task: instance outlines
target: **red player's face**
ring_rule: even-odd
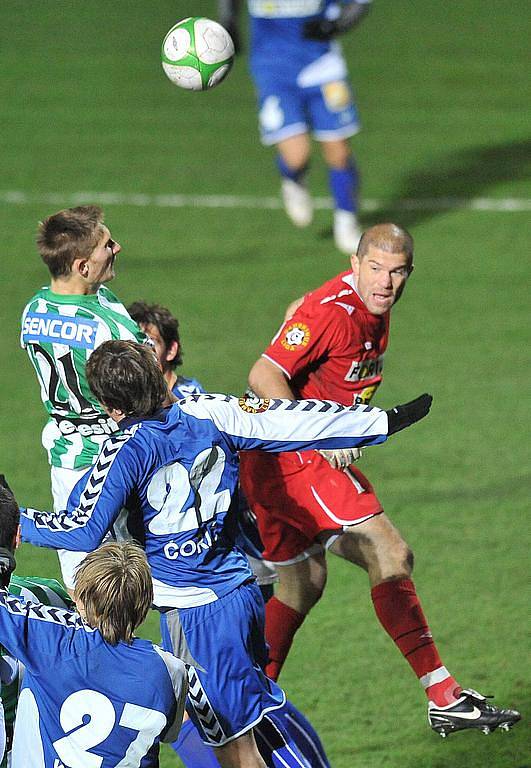
[[[400,297],[412,267],[409,263],[407,255],[403,253],[389,253],[371,245],[360,261],[356,255],[352,255],[351,262],[358,293],[371,314],[384,315]]]

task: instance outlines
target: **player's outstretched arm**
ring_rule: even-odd
[[[425,393],[414,400],[402,405],[398,405],[387,411],[388,423],[388,436],[393,434],[409,426],[425,417],[429,412],[433,399],[430,394]]]
[[[308,39],[326,41],[336,36],[344,33],[356,26],[365,16],[369,10],[371,0],[357,0],[346,5],[342,6],[339,16],[335,19],[329,19],[325,17],[317,18],[308,20],[304,26],[304,37]]]
[[[387,412],[377,408],[363,405],[346,407],[330,401],[241,398],[219,395],[203,395],[183,401],[180,405],[181,410],[196,419],[208,419],[212,421],[232,451],[259,449],[274,452],[321,449],[347,448],[374,445],[384,442],[390,434],[404,428],[427,415],[432,396],[424,395],[416,400]]]
[[[72,551],[92,551],[101,543],[124,506],[137,478],[141,475],[142,471],[135,453],[127,449],[127,442],[131,435],[124,434],[106,441],[93,468],[83,476],[74,489],[68,500],[66,509],[59,512],[45,512],[29,508],[21,508],[21,518],[20,523],[22,540],[39,546]]]
[[[24,601],[9,593],[6,587],[0,587],[0,642],[7,650],[11,656],[19,660],[31,671],[35,672],[49,665],[50,656],[57,658],[63,636],[74,631],[83,624],[77,613],[55,607]],[[8,549],[0,548],[0,575],[8,576],[14,568],[14,557]]]

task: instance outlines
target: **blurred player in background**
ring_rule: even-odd
[[[91,205],[66,209],[48,217],[38,225],[37,248],[50,273],[50,285],[42,288],[30,299],[22,315],[21,345],[26,349],[39,381],[42,400],[49,418],[41,434],[51,467],[51,487],[55,511],[64,510],[69,495],[77,481],[95,461],[104,441],[117,430],[117,426],[104,412],[87,385],[85,365],[92,351],[103,342],[110,339],[145,341],[145,336],[116,297],[105,285],[115,277],[115,261],[122,248],[112,237],[99,207]],[[64,583],[72,594],[74,582],[74,571],[84,554],[60,552],[59,556]]]
[[[7,588],[10,594],[14,594],[27,602],[73,610],[74,604],[60,583],[54,579],[20,576],[13,573],[3,572],[0,576],[0,587]],[[0,647],[0,665],[2,682],[1,693],[5,716],[6,746],[6,753],[0,764],[0,768],[6,768],[11,762],[11,751],[16,711],[21,684],[21,670],[19,662],[8,654],[5,649]],[[3,475],[0,475],[0,549],[8,550],[13,556],[19,541],[19,510]]]
[[[319,143],[327,167],[334,208],[333,232],[337,249],[350,254],[355,251],[361,234],[357,220],[359,179],[349,140],[360,128],[357,111],[353,99],[345,61],[336,38],[356,26],[367,13],[371,0],[334,1],[330,0],[247,0],[251,21],[250,66],[258,97],[260,133],[263,144],[276,146],[282,196],[286,212],[295,226],[304,227],[312,223],[313,203],[305,182],[311,155],[311,134]],[[218,0],[220,21],[239,43],[238,26],[239,0]]]
[[[0,548],[0,572],[3,584],[0,590],[0,640],[12,656],[23,663],[25,670],[15,723],[12,754],[12,768],[40,768],[53,765],[84,766],[100,764],[158,766],[158,746],[161,739],[174,740],[181,725],[187,686],[185,664],[148,641],[134,637],[134,631],[144,620],[151,606],[153,594],[151,575],[144,553],[136,544],[109,542],[87,556],[76,572],[75,597],[79,614],[59,607],[27,602],[10,594],[4,586],[15,566],[11,547]],[[12,494],[3,486],[0,490],[0,506],[12,508],[11,518],[19,512]]]
[[[164,409],[168,388],[150,348],[127,341],[109,341],[94,351],[87,365],[87,377],[93,391],[124,432],[106,442],[95,465],[70,496],[67,507],[61,514],[26,510],[21,520],[22,538],[39,545],[87,551],[99,545],[127,501],[135,499],[144,521],[145,545],[152,571],[155,605],[160,612],[164,646],[190,665],[188,711],[205,742],[216,748],[222,766],[264,767],[252,730],[264,728],[270,751],[268,766],[305,766],[305,760],[289,736],[267,719],[267,713],[284,705],[284,692],[261,671],[267,655],[263,634],[263,600],[245,556],[236,545],[235,496],[238,480],[238,451],[255,448],[273,451],[313,447],[326,448],[376,444],[427,415],[432,400],[429,394],[386,412],[371,408],[346,408],[328,403],[282,401],[260,402],[220,395],[193,395]]]
[[[306,616],[322,595],[327,577],[326,549],[368,571],[373,605],[379,621],[414,670],[428,696],[430,725],[442,735],[464,728],[509,728],[520,716],[513,710],[499,710],[486,704],[485,698],[473,690],[463,690],[443,665],[411,579],[413,554],[385,513],[369,481],[353,464],[360,452],[348,451],[302,451],[275,456],[257,451],[241,454],[241,483],[251,507],[257,517],[261,537],[265,545],[264,558],[272,562],[279,573],[279,591],[266,605],[266,638],[270,648],[269,675],[277,679],[295,635]],[[392,224],[380,224],[364,232],[357,254],[351,257],[351,268],[306,295],[249,373],[249,385],[259,398],[311,398],[328,399],[345,405],[368,404],[382,380],[383,360],[388,341],[390,310],[398,300],[413,269],[413,242],[409,233]]]

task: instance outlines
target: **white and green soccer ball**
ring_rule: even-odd
[[[235,50],[233,42],[228,32],[219,23],[204,17],[190,17],[179,22],[170,29],[163,40],[161,53],[163,70],[172,83],[182,88],[197,91],[205,90],[215,87],[225,78],[232,66]]]

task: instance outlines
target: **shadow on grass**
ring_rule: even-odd
[[[531,140],[523,140],[506,144],[468,148],[442,157],[428,168],[419,169],[406,173],[395,196],[384,209],[363,217],[364,226],[395,218],[398,212],[402,226],[410,228],[435,217],[445,212],[445,208],[428,210],[426,206],[421,206],[417,209],[407,209],[403,202],[409,200],[447,198],[474,198],[494,188],[501,182],[524,180],[531,178]]]

